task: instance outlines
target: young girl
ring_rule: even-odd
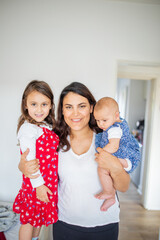
[[[18,133],[18,139],[20,144],[21,152],[22,154],[29,147],[29,153],[27,157],[28,161],[35,158],[39,159],[40,167],[40,171],[36,172],[35,175],[39,174],[38,178],[30,179],[23,175],[23,180],[21,188],[13,204],[13,211],[20,214],[21,227],[19,233],[19,240],[25,240],[38,239],[40,228],[43,224],[47,226],[57,221],[58,219],[57,210],[58,192],[57,194],[58,178],[57,174],[58,166],[58,157],[57,150],[59,139],[57,135],[52,130],[55,126],[54,106],[53,99],[53,94],[48,84],[43,81],[33,80],[27,86],[22,97],[21,110],[22,114],[19,119],[17,131]]]

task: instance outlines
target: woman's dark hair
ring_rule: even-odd
[[[43,123],[38,123],[33,119],[29,116],[27,107],[26,107],[28,95],[34,91],[36,91],[44,95],[50,99],[51,103],[51,108],[49,112],[49,115],[44,119],[46,123],[50,124],[54,129],[55,125],[55,112],[54,97],[52,91],[50,87],[47,83],[43,81],[33,80],[27,85],[22,96],[21,109],[21,115],[18,121],[17,132],[21,126],[25,121],[26,120],[30,123],[32,123],[38,125],[42,124]]]
[[[88,99],[90,105],[94,107],[96,103],[96,101],[92,94],[87,87],[83,84],[79,82],[72,82],[71,84],[65,87],[62,91],[60,95],[57,112],[57,120],[56,127],[54,130],[58,135],[60,139],[60,142],[59,149],[63,149],[64,151],[68,151],[70,148],[70,144],[68,140],[67,136],[70,135],[70,128],[66,123],[64,120],[63,113],[63,100],[66,95],[71,92],[75,93],[84,97]],[[98,132],[99,132],[99,129],[94,118],[93,113],[91,113],[90,116],[89,126],[93,131]]]

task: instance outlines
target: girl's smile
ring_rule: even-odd
[[[36,122],[42,122],[49,114],[49,112],[51,108],[51,100],[46,96],[36,91],[34,91],[30,93],[27,98],[26,108],[28,109],[28,113],[32,119],[33,118]]]

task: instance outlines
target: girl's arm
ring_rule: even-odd
[[[29,162],[36,157],[36,141],[43,133],[42,129],[41,129],[34,125],[29,123],[24,123],[21,127],[18,133],[18,139],[20,143],[20,147],[22,152],[24,152],[28,147],[29,149],[28,155],[26,155],[26,160],[30,161]],[[51,194],[52,196],[52,193],[48,187],[44,185],[45,182],[39,170],[39,168],[36,173],[32,172],[32,175],[39,175],[37,178],[31,179],[30,180],[33,188],[36,188],[36,195],[38,199],[44,202],[49,202],[48,194]],[[33,164],[31,164],[32,167],[33,169]]]
[[[29,149],[28,149],[21,155],[21,159],[19,165],[19,170],[27,177],[33,180],[39,176],[39,174],[34,174],[39,170],[38,159],[34,159],[34,160],[27,161],[27,156],[29,153]],[[47,194],[47,193],[52,195],[53,194],[50,190],[50,189],[40,182],[41,185],[37,187],[36,188],[36,197],[40,200],[46,202],[46,203],[50,201],[49,200]]]
[[[114,188],[119,191],[124,192],[128,190],[130,182],[130,177],[128,173],[124,170],[118,158],[105,151],[101,148],[97,148],[98,153],[95,154],[96,158],[95,160],[98,162],[99,167],[106,169],[110,174],[112,178],[113,182]]]
[[[23,154],[25,152],[27,148],[29,148],[29,152],[27,156],[26,155],[26,160],[29,161],[36,158],[36,140],[40,134],[43,134],[40,132],[38,132],[37,127],[32,124],[28,123],[24,123],[21,127],[18,133],[18,138],[20,145],[20,147]],[[39,187],[45,183],[41,174],[39,170],[38,170],[34,173],[32,173],[33,177],[34,175],[38,175],[38,177],[30,180],[33,188]],[[41,129],[40,130],[41,132]]]

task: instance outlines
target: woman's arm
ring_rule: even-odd
[[[118,158],[105,151],[101,148],[97,148],[98,153],[95,154],[96,158],[95,160],[98,162],[99,167],[106,169],[110,174],[112,178],[113,182],[114,188],[119,191],[124,192],[128,190],[130,182],[130,177],[128,173],[124,170]]]
[[[34,179],[38,177],[39,175],[40,174],[36,175],[31,175],[37,172],[39,170],[38,159],[34,159],[34,160],[27,161],[27,159],[26,159],[29,152],[29,149],[27,149],[21,156],[20,162],[18,166],[19,170],[27,177],[31,179]]]

